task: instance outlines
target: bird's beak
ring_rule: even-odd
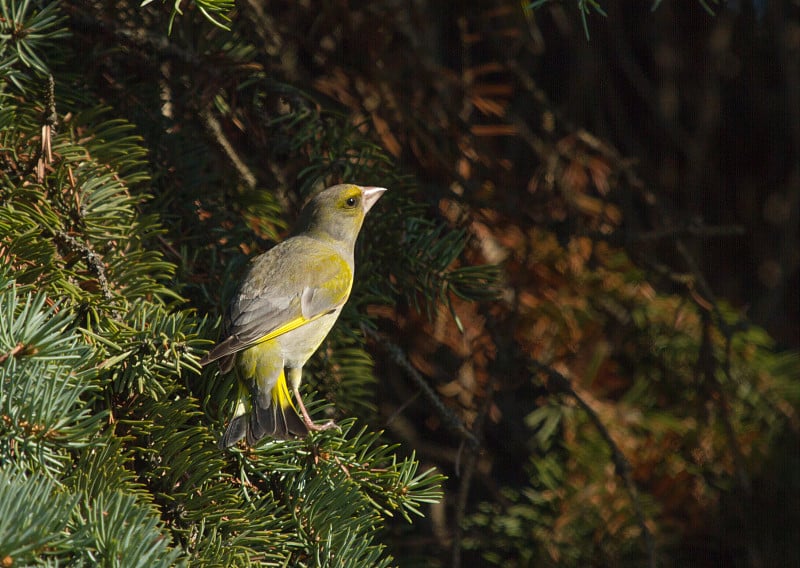
[[[364,213],[365,215],[380,198],[387,189],[380,187],[363,187],[363,197],[364,195],[363,204]]]

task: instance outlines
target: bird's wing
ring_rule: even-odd
[[[243,282],[229,311],[223,338],[200,362],[204,365],[258,343],[272,339],[308,323],[338,308],[346,302],[352,285],[352,270],[350,264],[337,252],[327,247],[311,246],[304,239],[295,237],[257,258]],[[298,257],[302,259],[303,267],[302,273],[298,275],[296,268],[288,263],[297,262]],[[287,274],[295,274],[294,282],[290,281]],[[276,253],[271,252],[279,248],[283,250]]]

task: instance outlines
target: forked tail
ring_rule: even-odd
[[[305,437],[309,431],[306,425],[291,404],[284,406],[270,400],[266,408],[261,404],[257,396],[251,401],[240,401],[237,412],[231,420],[219,443],[220,448],[224,449],[232,446],[245,437],[249,446],[254,446],[263,438],[269,436],[275,439],[287,439],[293,437]],[[245,411],[249,405],[250,411]]]

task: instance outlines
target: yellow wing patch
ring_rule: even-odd
[[[306,324],[314,321],[326,313],[322,313],[312,318],[307,318],[300,316],[288,322],[252,343],[251,347],[271,340],[282,335],[298,328]]]

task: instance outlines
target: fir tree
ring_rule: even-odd
[[[136,566],[204,565],[387,566],[392,560],[379,536],[387,517],[422,515],[422,505],[439,499],[440,475],[421,469],[412,452],[401,454],[355,418],[342,418],[340,432],[223,454],[214,443],[231,403],[230,384],[210,371],[201,376],[197,358],[210,344],[218,321],[200,316],[188,296],[207,309],[224,301],[218,292],[257,244],[257,236],[273,236],[285,226],[286,206],[263,188],[248,185],[248,176],[228,182],[223,173],[232,161],[213,116],[220,99],[212,91],[186,108],[162,98],[165,85],[148,84],[153,68],[142,68],[139,125],[121,118],[131,100],[115,101],[95,80],[116,53],[87,53],[71,33],[90,13],[62,1],[0,4],[2,178],[0,220],[0,338],[0,508],[0,557],[4,565],[53,564]],[[307,143],[303,139],[326,122],[327,141],[316,139],[300,189],[306,191],[334,175],[376,177],[390,169],[385,157],[337,118],[305,107],[288,117],[264,119],[298,149]],[[356,301],[314,366],[317,375],[333,382],[328,390],[342,412],[369,415],[373,369],[358,326],[370,324]],[[192,55],[156,46],[165,66],[177,61],[192,67],[213,50],[246,66],[249,54],[231,31],[204,31],[211,43]],[[357,296],[385,302],[397,295],[389,283],[361,271]],[[155,27],[166,43],[167,21],[148,8],[128,6],[121,11]],[[194,112],[205,128],[172,136],[165,133],[179,124],[172,112]],[[195,7],[215,24],[225,24],[230,3],[197,2]],[[115,33],[122,43],[155,41],[108,29],[99,20],[89,23],[97,33]],[[400,232],[404,213],[422,213],[398,197],[392,230]],[[168,20],[177,36],[211,24]],[[202,206],[216,209],[210,222],[203,223]],[[236,193],[235,211],[225,201]],[[257,220],[255,231],[245,221]]]

